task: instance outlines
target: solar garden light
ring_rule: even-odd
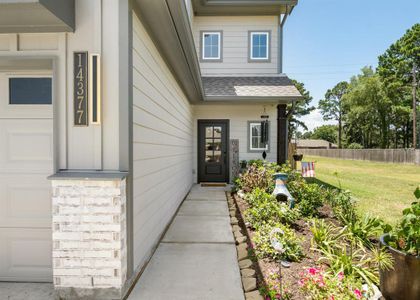
[[[280,293],[282,296],[282,275],[281,270],[282,266],[287,268],[290,267],[290,263],[281,259],[281,255],[285,252],[285,249],[283,245],[277,238],[275,235],[276,234],[284,235],[284,231],[280,228],[276,227],[270,233],[270,237],[271,245],[275,251],[279,252],[279,271],[280,289]]]

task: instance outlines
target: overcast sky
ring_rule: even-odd
[[[357,74],[362,67],[368,65],[377,67],[377,57],[385,51],[391,44],[402,36],[406,30],[416,23],[420,23],[420,0],[300,0],[286,22],[284,40],[284,71],[291,78],[303,82],[314,98],[313,105],[317,106],[318,101],[323,98],[327,89],[332,87],[340,81],[347,80],[353,75]],[[328,123],[323,120],[318,110],[303,119],[310,129]]]

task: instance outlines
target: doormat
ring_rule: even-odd
[[[201,183],[201,186],[204,187],[226,187],[226,183]]]

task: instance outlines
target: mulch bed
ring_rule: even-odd
[[[296,235],[303,240],[301,245],[305,256],[300,262],[293,262],[289,268],[282,267],[282,282],[284,289],[288,290],[292,297],[292,299],[303,299],[306,297],[301,293],[298,282],[300,275],[305,268],[313,267],[319,264],[318,260],[320,256],[318,252],[311,250],[311,241],[312,235],[309,224],[300,218],[292,227],[295,231]],[[278,272],[279,268],[279,264],[268,259],[257,259],[254,254],[253,259],[257,268],[257,278],[258,286],[261,287],[265,286],[265,281],[272,272]],[[239,225],[242,229],[243,233],[247,235],[250,241],[253,241],[253,237],[255,233],[253,229],[245,226],[244,215],[244,211],[249,207],[245,200],[241,198],[237,195],[233,194],[237,206],[240,213],[238,217]],[[319,217],[338,225],[338,221],[333,216],[331,208],[325,205],[319,209],[320,216]]]

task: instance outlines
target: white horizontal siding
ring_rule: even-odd
[[[134,269],[144,265],[180,203],[192,186],[192,125],[192,108],[159,53],[137,16],[133,13],[133,203]]]
[[[211,17],[195,16],[193,20],[193,34],[195,42],[197,54],[201,58],[200,47],[200,31],[223,31],[223,48],[222,50],[223,62],[200,62],[202,75],[214,76],[219,75],[223,76],[242,75],[268,75],[277,73],[278,25],[278,17],[274,16],[245,16]],[[248,62],[248,31],[271,31],[271,62]]]
[[[197,170],[197,121],[204,119],[228,119],[230,128],[229,137],[231,139],[239,139],[239,160],[246,160],[262,158],[261,153],[252,153],[248,152],[248,121],[261,121],[260,117],[264,109],[264,105],[251,105],[240,104],[236,105],[194,105],[194,170]],[[269,132],[269,149],[266,160],[274,162],[277,160],[277,114],[276,105],[266,105],[266,112],[269,116],[270,125]],[[196,175],[194,181],[197,181]]]

